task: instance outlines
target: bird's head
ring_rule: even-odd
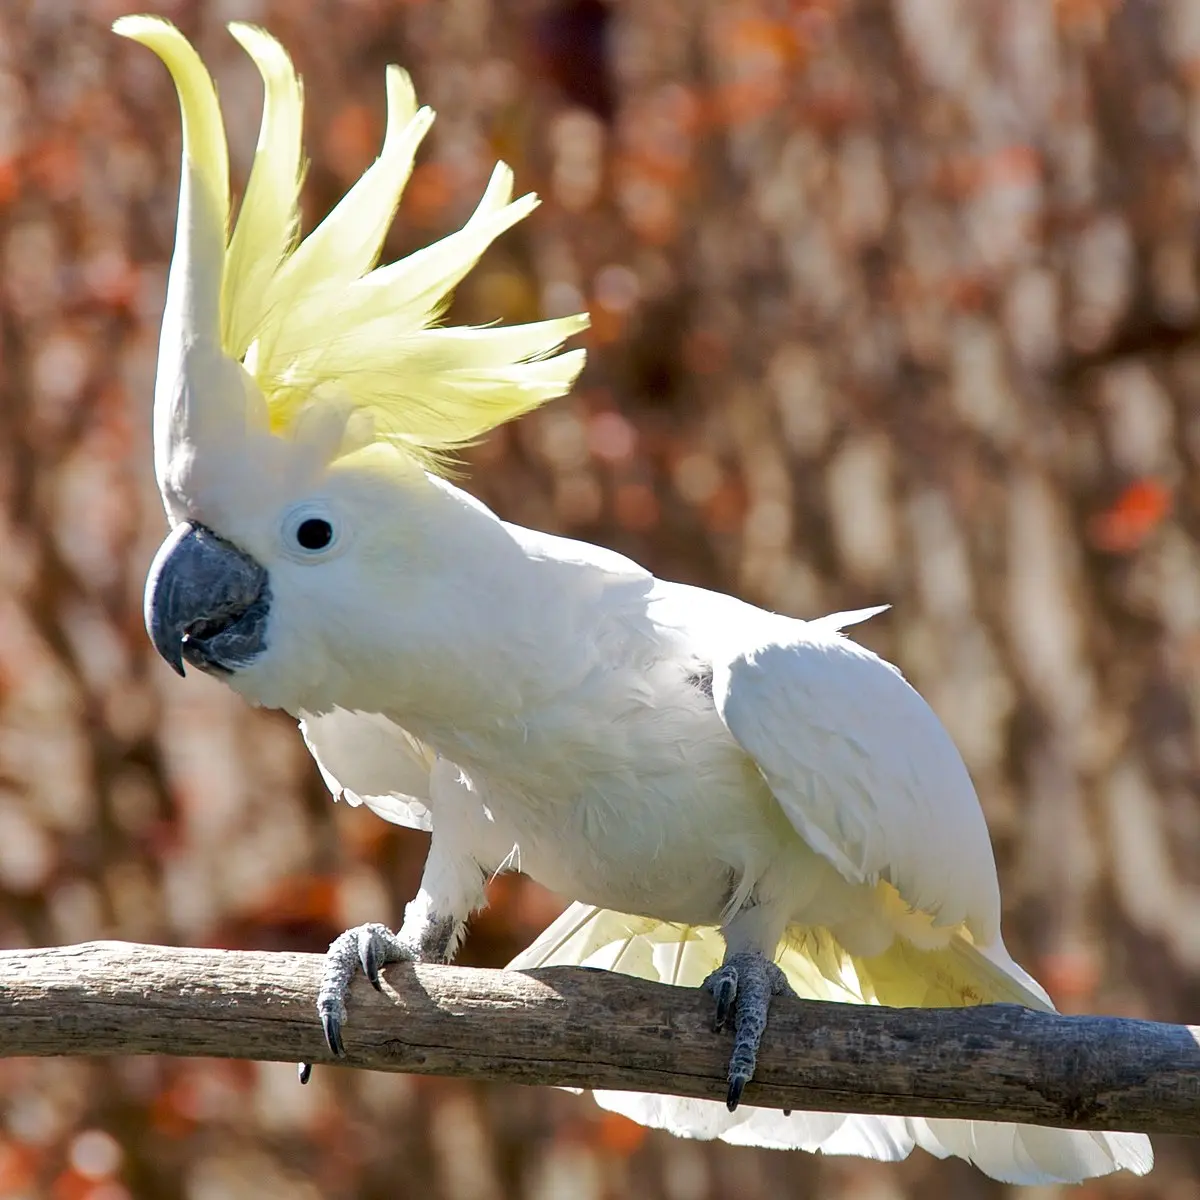
[[[587,326],[585,315],[509,327],[463,328],[438,324],[453,290],[493,240],[537,206],[533,194],[512,201],[512,171],[499,163],[477,208],[461,230],[395,263],[375,265],[420,143],[434,116],[418,106],[407,73],[387,68],[387,128],[379,157],[317,228],[300,240],[298,199],[303,173],[301,84],[283,47],[260,28],[234,23],[229,30],[253,60],[264,81],[265,100],[256,153],[235,223],[231,221],[226,135],[213,81],[192,46],[173,25],[156,17],[136,16],[118,19],[114,30],[152,49],[168,67],[178,93],[184,129],[177,232],[161,333],[154,408],[155,469],[171,529],[150,570],[144,603],[147,627],[159,653],[181,674],[185,663],[221,676],[263,703],[278,702],[270,687],[238,686],[274,655],[302,671],[304,655],[339,656],[337,634],[364,618],[353,599],[365,589],[385,605],[400,567],[411,571],[438,541],[422,533],[422,502],[452,453],[501,423],[568,391],[583,364],[583,350],[559,353],[564,341]]]

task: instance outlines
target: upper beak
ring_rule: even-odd
[[[202,525],[185,522],[175,526],[158,551],[148,573],[144,605],[145,624],[157,652],[182,676],[184,659],[201,670],[227,674],[248,662],[265,647],[266,620],[269,610],[268,573],[258,562]]]

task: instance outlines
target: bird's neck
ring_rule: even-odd
[[[522,709],[550,702],[570,667],[569,629],[578,626],[579,617],[563,610],[572,600],[561,588],[563,571],[550,556],[531,554],[519,531],[503,523],[485,506],[457,488],[440,480],[430,480],[421,501],[425,529],[419,561],[396,564],[392,592],[383,628],[354,638],[352,653],[359,661],[340,673],[331,701],[340,707],[380,712],[436,747],[440,730],[481,737],[519,727]]]

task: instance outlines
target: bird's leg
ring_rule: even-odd
[[[381,992],[380,969],[388,964],[402,961],[449,962],[465,933],[466,916],[483,902],[482,875],[474,861],[447,862],[439,853],[435,838],[417,897],[406,906],[404,925],[395,934],[381,923],[369,923],[352,928],[339,935],[329,946],[316,1007],[329,1048],[338,1058],[346,1055],[342,1031],[347,1018],[346,999],[353,979],[360,966],[371,985]],[[311,1064],[299,1064],[299,1080],[305,1084],[311,1076]]]
[[[731,1112],[737,1108],[745,1086],[753,1076],[760,1042],[766,1026],[771,999],[790,989],[784,973],[769,957],[759,951],[747,950],[726,955],[722,966],[708,976],[703,985],[716,998],[715,1031],[723,1029],[732,1012],[735,1040],[729,1066],[727,1104]]]

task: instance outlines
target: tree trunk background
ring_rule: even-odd
[[[497,434],[472,454],[470,486],[507,518],[616,546],[666,576],[721,588],[800,617],[888,601],[895,609],[856,632],[902,667],[947,722],[976,779],[999,857],[1009,946],[1066,1009],[1194,1023],[1200,1015],[1200,548],[1200,284],[1200,7],[1192,0],[379,0],[164,0],[157,7],[194,37],[223,90],[236,178],[243,178],[257,133],[259,84],[222,21],[255,19],[284,39],[306,77],[310,225],[373,158],[382,128],[384,63],[403,62],[439,116],[401,210],[388,253],[403,253],[460,224],[499,155],[546,201],[460,288],[454,318],[485,322],[592,308],[591,363],[575,395]],[[317,950],[349,922],[398,918],[418,879],[427,839],[330,803],[292,725],[194,674],[180,682],[153,656],[139,618],[143,573],[165,528],[152,479],[149,400],[177,188],[178,115],[167,75],[151,55],[108,34],[120,0],[0,4],[0,946],[23,947],[112,937],[198,946]],[[897,1167],[673,1141],[554,1091],[324,1069],[301,1090],[290,1067],[201,1060],[0,1061],[0,1196],[481,1198],[998,1197],[1002,1191],[967,1167],[921,1155]],[[462,962],[499,966],[553,917],[561,902],[518,878],[498,879]],[[1088,1185],[1079,1197],[1200,1197],[1199,1144],[1159,1137],[1155,1174]]]

